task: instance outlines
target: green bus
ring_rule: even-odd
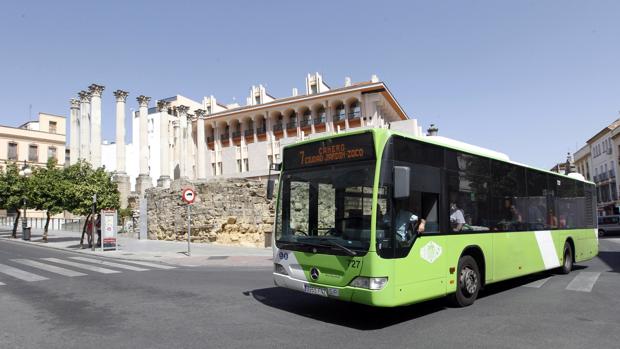
[[[522,165],[511,161],[503,154],[437,136],[417,137],[385,129],[370,129],[338,134],[296,143],[284,148],[279,178],[274,239],[274,280],[276,285],[320,296],[384,307],[400,306],[446,296],[457,306],[467,306],[474,302],[481,288],[488,284],[524,275],[557,268],[561,273],[570,273],[574,263],[591,259],[598,254],[595,186],[578,175],[567,176]],[[273,181],[269,182],[268,196],[273,194]]]

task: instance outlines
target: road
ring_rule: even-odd
[[[100,259],[120,264],[114,265],[82,260],[83,255],[0,241],[0,335],[0,348],[305,348],[373,348],[377,347],[456,348],[618,348],[620,337],[620,239],[602,239],[600,257],[581,265],[568,276],[543,273],[488,287],[473,306],[463,309],[447,308],[441,300],[395,309],[376,309],[322,298],[273,287],[270,267],[181,267],[162,269],[165,265],[139,265],[134,262]]]

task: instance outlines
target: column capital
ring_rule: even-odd
[[[126,101],[126,99],[129,93],[120,89],[113,92],[113,93],[116,98],[116,102],[121,102],[125,103]]]
[[[80,101],[78,99],[72,98],[70,99],[71,109],[79,109],[80,107]]]
[[[187,113],[189,109],[189,107],[184,105],[178,105],[176,108],[179,114],[179,116],[187,116]]]
[[[78,93],[78,97],[81,103],[90,103],[91,97],[92,97],[91,93],[83,90]]]
[[[140,107],[148,107],[148,104],[151,98],[143,95],[141,95],[136,98],[136,99],[138,102]]]
[[[194,111],[194,112],[197,118],[201,119],[202,118],[206,115],[206,110],[201,109],[197,109],[195,110]]]
[[[104,92],[105,86],[102,85],[92,84],[88,87],[90,93],[95,97],[101,97],[103,90]]]
[[[158,101],[157,104],[157,108],[159,112],[165,112],[167,113],[171,103],[167,101]]]

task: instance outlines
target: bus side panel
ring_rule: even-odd
[[[493,234],[493,245],[495,257],[493,261],[494,281],[499,281],[560,266],[559,265],[550,231],[544,232],[502,232]]]
[[[570,238],[572,239],[575,246],[574,256],[575,262],[581,262],[594,258],[598,253],[598,234],[596,229],[579,229],[575,230],[562,230],[552,231],[554,242],[559,260],[563,261],[563,250],[565,242]]]
[[[429,234],[417,238],[410,252],[406,257],[395,260],[395,297],[400,304],[408,304],[442,296],[446,294],[446,278],[447,262],[450,257],[448,242],[452,238],[448,236]]]
[[[495,252],[493,246],[493,234],[463,234],[461,235],[452,235],[448,236],[449,253],[448,262],[445,270],[445,274],[447,279],[447,286],[446,293],[452,293],[456,291],[458,262],[465,249],[469,247],[478,247],[482,252],[484,259],[485,267],[484,271],[485,277],[485,282],[491,282],[494,278],[493,263],[492,263]],[[449,272],[453,269],[453,273]]]

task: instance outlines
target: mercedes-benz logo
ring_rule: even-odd
[[[310,270],[310,275],[313,280],[317,280],[319,278],[319,274],[320,274],[318,269],[314,267]]]

